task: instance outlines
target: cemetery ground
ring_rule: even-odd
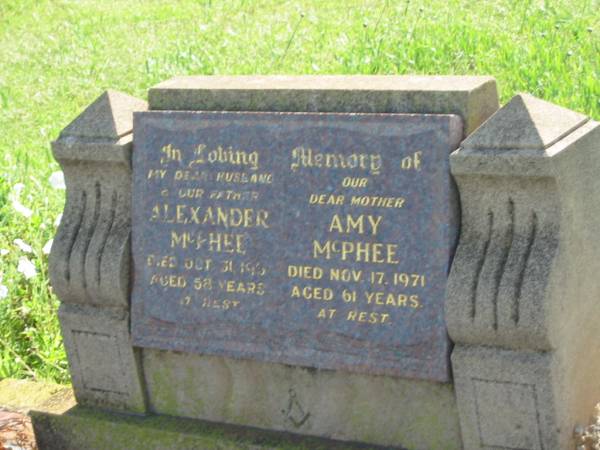
[[[0,2],[0,378],[26,378],[68,383],[67,365],[56,315],[58,303],[48,283],[47,254],[65,201],[60,168],[51,155],[49,142],[87,105],[109,87],[143,98],[148,87],[176,75],[201,74],[471,74],[492,75],[497,79],[503,104],[517,92],[526,92],[599,119],[600,69],[598,58],[600,51],[598,1],[590,0],[546,2],[398,1],[292,1],[176,2],[40,1]]]

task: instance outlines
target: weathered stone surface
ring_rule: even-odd
[[[146,410],[139,354],[131,345],[128,313],[122,310],[70,305],[62,304],[59,310],[59,316],[69,363],[74,391],[79,404],[142,413]]]
[[[458,346],[454,351],[452,357],[456,388],[459,398],[459,410],[461,419],[462,435],[465,449],[509,448],[535,450],[568,448],[568,440],[558,438],[558,434],[562,434],[569,438],[573,430],[557,428],[557,411],[561,406],[557,401],[552,388],[553,376],[551,366],[552,353],[501,350],[496,348]]]
[[[254,361],[144,349],[143,360],[150,410],[156,413],[250,426],[380,445],[425,450],[462,448],[453,385],[393,377],[346,373],[336,371],[307,369],[279,364],[267,364]]]
[[[508,348],[523,348],[545,350],[558,348],[561,343],[563,327],[552,329],[552,324],[561,318],[549,316],[555,312],[555,302],[548,299],[557,287],[552,281],[552,277],[564,277],[562,264],[569,264],[568,258],[576,257],[575,253],[568,255],[564,253],[569,244],[576,242],[572,237],[561,243],[565,235],[572,236],[573,225],[578,224],[577,235],[587,233],[581,223],[585,218],[592,227],[594,218],[586,211],[591,202],[580,192],[576,193],[577,201],[565,196],[591,170],[585,167],[580,155],[585,154],[589,165],[595,160],[593,139],[598,132],[598,123],[589,122],[536,156],[519,156],[509,150],[491,153],[492,149],[463,152],[462,147],[451,156],[451,167],[460,191],[462,211],[461,236],[452,267],[447,296],[446,313],[450,335],[457,342],[479,345],[497,345]],[[561,260],[555,261],[560,243],[562,247]],[[577,222],[573,222],[576,207],[580,215]],[[487,122],[495,127],[493,118]],[[518,165],[522,160],[525,167]]]
[[[531,178],[501,176],[455,175],[460,191],[462,209],[460,242],[452,266],[447,292],[446,317],[450,335],[455,342],[476,345],[497,345],[502,347],[547,350],[552,348],[546,324],[549,305],[545,301],[553,261],[558,249],[559,235],[558,194],[555,180],[547,177]]]
[[[70,124],[52,144],[53,153],[63,169],[67,190],[67,198],[62,220],[54,240],[49,260],[49,273],[52,286],[62,303],[59,314],[76,397],[80,403],[115,409],[122,409],[138,412],[146,411],[137,353],[131,346],[128,321],[130,266],[131,155],[133,111],[147,109],[145,102],[115,91],[107,91]]]
[[[130,211],[131,170],[130,166],[132,119],[133,111],[146,109],[145,102],[126,95],[110,91],[100,97],[60,134],[59,139],[52,144],[54,155],[64,171],[67,190],[67,198],[62,220],[53,244],[49,262],[49,274],[54,291],[63,303],[129,307]]]
[[[340,369],[448,382],[449,346],[443,315],[444,294],[450,258],[455,245],[458,207],[449,174],[448,156],[458,145],[463,131],[460,119],[454,115],[162,112],[151,111],[135,115],[133,210],[134,285],[132,295],[132,336],[136,346],[232,356],[327,369]],[[238,245],[226,244],[223,236],[242,239]],[[246,177],[246,182],[226,179],[228,174]],[[189,268],[186,261],[193,261],[197,267]]]
[[[116,141],[120,138],[130,133],[132,129],[132,117],[134,111],[142,111],[148,108],[146,102],[114,90],[107,90],[90,105],[71,123],[61,132],[59,139],[69,137],[86,138],[91,141]]]
[[[449,334],[456,344],[452,359],[465,449],[493,448],[568,448],[573,445],[572,434],[575,425],[587,423],[600,396],[600,346],[592,343],[600,341],[598,298],[600,294],[598,254],[600,247],[596,234],[600,226],[600,182],[597,174],[600,169],[600,125],[537,100],[517,98],[491,118],[451,156],[451,167],[460,192],[462,213],[461,234],[448,285],[446,316]],[[475,411],[477,394],[481,401],[492,399],[505,411],[503,420],[494,420],[487,404]],[[532,426],[528,421],[532,411],[536,412],[539,437],[527,436],[519,430]],[[518,115],[529,110],[529,121],[521,122],[523,129],[513,130],[516,125],[506,111],[512,110]]]
[[[60,415],[34,411],[30,413],[39,450],[184,450],[203,450],[207,449],[224,450],[322,450],[385,449],[380,447],[322,439],[241,427],[236,427],[180,418],[161,416],[124,416],[78,407],[64,414]]]
[[[539,99],[527,94],[521,94],[514,97],[494,115],[492,119],[487,121],[464,141],[461,145],[463,151],[474,149],[489,150],[544,150],[585,123],[589,118],[584,115]]]
[[[354,76],[331,75],[327,76],[209,76],[177,77],[166,81],[150,89],[149,100],[150,110],[197,110],[343,112],[456,114],[462,117],[466,136],[474,130],[499,107],[495,80],[491,77],[475,76]]]

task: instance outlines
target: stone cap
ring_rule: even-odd
[[[494,81],[494,77],[484,76],[449,76],[381,75],[260,75],[241,75],[239,76],[183,76],[175,77],[160,83],[150,90],[182,89],[199,90],[281,90],[304,91],[343,91],[347,90],[370,91],[470,91],[476,86],[489,81]]]
[[[466,136],[499,108],[495,78],[484,76],[431,76],[331,75],[315,76],[305,75],[300,76],[200,76],[176,77],[161,83],[149,90],[149,105],[151,110],[196,110],[300,112],[340,112],[456,114],[463,117]]]
[[[527,94],[520,94],[514,97],[461,143],[460,148],[451,154],[450,161],[453,175],[469,174],[523,176],[554,176],[552,158],[564,154],[575,143],[596,128],[597,124],[584,115],[542,100]]]
[[[518,94],[486,121],[472,134],[462,142],[461,149],[474,150],[537,150],[541,152],[554,144],[589,120],[587,116],[542,100],[528,94]]]
[[[147,102],[120,92],[112,90],[107,90],[101,95],[61,132],[59,138],[74,137],[84,138],[89,140],[112,141],[117,141],[124,136],[132,132],[133,126],[133,112],[147,110]]]
[[[133,123],[133,111],[146,111],[149,105],[144,101],[114,90],[106,90],[60,133],[59,138],[52,143],[53,156],[59,161],[71,160],[105,162],[123,162],[129,165],[131,150]]]

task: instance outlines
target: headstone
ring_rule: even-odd
[[[76,413],[70,417],[35,415],[42,442],[63,442],[66,448],[101,448],[92,431],[119,430],[116,448],[147,448],[144,430],[165,427],[169,443],[160,442],[161,449],[201,442],[203,437],[159,421],[162,415],[204,421],[296,433],[299,446],[318,446],[306,436],[334,439],[322,446],[351,446],[350,442],[406,449],[555,449],[573,446],[573,428],[586,422],[600,396],[599,296],[597,231],[600,224],[600,125],[582,115],[522,94],[497,111],[496,82],[486,77],[325,76],[321,77],[185,77],[166,81],[149,91],[149,105],[113,91],[105,94],[64,131],[52,147],[67,180],[67,205],[51,256],[51,280],[62,302],[60,315],[76,396],[81,406],[159,415],[130,421]],[[91,434],[69,439],[82,426]],[[258,446],[255,436],[239,446]]]

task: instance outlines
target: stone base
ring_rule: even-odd
[[[265,449],[275,450],[326,449],[384,449],[379,447],[315,438],[308,438],[285,433],[272,432],[244,427],[228,426],[195,420],[156,415],[150,416],[133,416],[116,414],[78,406],[61,415],[35,411],[30,412],[32,422],[39,450],[151,450],[212,449],[227,450],[250,449],[254,450]]]
[[[324,438],[367,443],[388,448],[405,447],[411,450],[457,450],[462,448],[459,420],[454,389],[452,383],[438,383],[394,377],[310,369],[263,362],[149,349],[142,349],[143,367],[149,410],[157,414],[251,427]]]
[[[551,369],[552,357],[550,353],[539,352],[502,350],[484,347],[456,346],[452,356],[455,380],[455,385],[461,419],[462,435],[465,449],[488,449],[496,448],[537,450],[567,448],[574,427],[561,427],[554,412],[557,402],[554,396],[555,389]]]
[[[146,409],[142,385],[139,352],[131,346],[129,330],[129,314],[121,309],[111,309],[86,306],[61,304],[59,311],[59,317],[69,364],[75,396],[80,404],[108,409],[125,410],[134,413],[145,413]]]

